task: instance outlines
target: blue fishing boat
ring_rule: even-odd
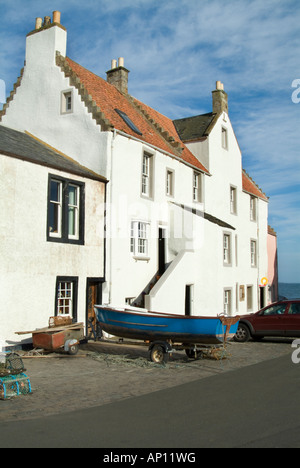
[[[182,343],[193,345],[201,344],[204,345],[214,345],[225,344],[227,340],[233,338],[238,328],[239,317],[227,317],[223,315],[213,317],[199,316],[188,316],[171,314],[154,312],[149,312],[145,309],[129,308],[117,308],[109,306],[100,305],[96,305],[95,310],[96,316],[102,330],[111,335],[124,338],[154,342]]]

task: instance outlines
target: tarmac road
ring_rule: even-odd
[[[90,408],[32,419],[23,419],[15,421],[1,421],[0,432],[0,448],[106,448],[106,452],[96,451],[98,461],[103,461],[103,454],[108,452],[107,448],[139,448],[156,449],[171,448],[175,450],[199,448],[300,448],[300,409],[299,404],[300,364],[293,364],[290,353],[283,356],[192,381],[168,388]]]

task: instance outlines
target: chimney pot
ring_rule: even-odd
[[[213,102],[213,113],[219,114],[225,111],[228,115],[228,96],[226,92],[224,90],[224,85],[221,81],[217,81],[216,84],[216,89],[212,92]]]
[[[56,23],[60,24],[61,17],[61,13],[58,11],[53,11],[53,23]]]
[[[45,15],[44,20],[43,26],[51,24],[51,18],[50,16],[46,16]]]
[[[118,60],[118,66],[120,67],[124,67],[124,58],[122,57],[121,56]]]
[[[113,69],[117,68],[117,60],[113,59],[111,62],[111,69]]]
[[[42,18],[38,17],[39,18],[36,18],[35,28],[36,30],[41,28],[42,26],[42,20],[43,22]]]

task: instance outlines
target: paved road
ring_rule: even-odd
[[[289,447],[300,448],[300,411],[299,402],[300,366],[292,363],[290,353],[281,357],[205,378],[199,379],[177,386],[91,408],[35,419],[1,422],[0,433],[0,447],[13,448],[17,447],[70,448],[164,448],[183,449],[209,447],[238,447],[251,448],[262,447],[269,448]],[[103,452],[98,451],[98,461],[102,461]]]

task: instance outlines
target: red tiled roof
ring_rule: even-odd
[[[197,162],[197,164],[201,166],[200,169],[208,174],[209,172],[197,159],[193,154],[182,142],[179,137],[173,121],[167,117],[155,110],[141,102],[137,100],[135,100],[138,104],[149,116],[151,118],[156,122],[162,127],[164,131],[167,131],[170,136],[174,138],[175,141],[180,141],[181,145],[183,149],[181,157],[190,164],[195,166]]]
[[[268,202],[268,198],[262,191],[255,183],[247,173],[243,170],[242,174],[242,178],[243,190]]]
[[[80,84],[91,97],[109,125],[116,129],[141,140],[170,154],[172,154],[186,163],[208,174],[210,173],[185,145],[180,139],[173,121],[160,113],[129,95],[122,94],[116,87],[70,59],[68,57],[65,59],[60,56],[60,58],[69,68],[76,78],[80,80]],[[243,190],[268,202],[268,198],[243,169],[242,177]],[[143,135],[138,135],[133,129],[129,127],[123,119],[114,109],[117,109],[125,113],[139,130]]]
[[[134,137],[137,137],[143,141],[164,151],[172,154],[184,162],[189,164],[202,171],[208,173],[208,171],[181,141],[171,120],[129,96],[123,94],[114,86],[70,59],[66,58],[68,64],[84,86],[87,91],[110,123],[114,128]],[[115,109],[118,109],[124,112],[141,132],[142,136],[136,134],[125,122]],[[162,135],[164,131],[168,132],[168,136],[172,136],[178,144],[178,148],[174,148],[167,138]],[[150,122],[148,117],[145,114],[144,110],[153,118],[154,122]],[[183,147],[182,151],[178,150]],[[157,129],[158,125],[161,129]]]

